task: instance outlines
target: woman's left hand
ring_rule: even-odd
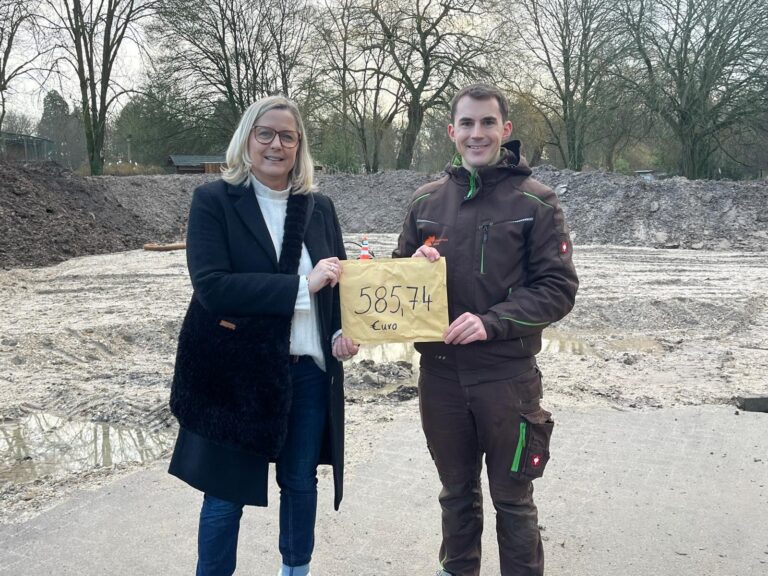
[[[351,339],[341,335],[333,342],[332,351],[334,357],[341,361],[350,359],[359,352],[359,345],[355,344]]]

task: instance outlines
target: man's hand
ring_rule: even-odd
[[[427,258],[431,262],[436,262],[440,257],[440,253],[436,248],[424,245],[421,245],[411,257],[423,257]]]
[[[455,344],[462,345],[477,341],[482,341],[487,340],[487,334],[481,319],[477,316],[469,312],[465,312],[450,324],[444,334],[444,342],[447,344]]]

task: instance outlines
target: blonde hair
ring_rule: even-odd
[[[251,131],[256,122],[267,112],[274,109],[286,109],[293,115],[300,137],[295,164],[289,175],[289,180],[293,193],[307,194],[313,189],[314,164],[306,141],[306,135],[301,115],[296,104],[290,99],[280,96],[269,96],[252,103],[244,113],[230,141],[226,154],[227,167],[222,170],[224,180],[234,185],[248,184],[248,177],[251,171],[252,164],[249,156],[248,143]]]

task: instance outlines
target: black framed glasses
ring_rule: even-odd
[[[301,137],[299,132],[291,130],[287,130],[277,131],[270,127],[254,125],[252,129],[252,132],[257,142],[266,145],[271,144],[275,137],[279,135],[280,141],[283,147],[288,148],[294,148],[299,144]]]

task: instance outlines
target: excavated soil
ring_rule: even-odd
[[[77,256],[142,248],[143,243],[183,241],[191,194],[195,187],[217,177],[213,175],[184,175],[81,178],[53,164],[24,165],[0,162],[0,268],[46,266]],[[534,176],[558,191],[576,244],[605,244],[667,248],[760,251],[768,241],[768,184],[764,181],[689,181],[683,178],[653,181],[602,172],[570,172],[546,166],[534,169]],[[320,174],[317,179],[318,190],[334,199],[343,230],[348,233],[398,233],[404,211],[415,188],[439,176],[406,171],[390,171],[372,175]]]

